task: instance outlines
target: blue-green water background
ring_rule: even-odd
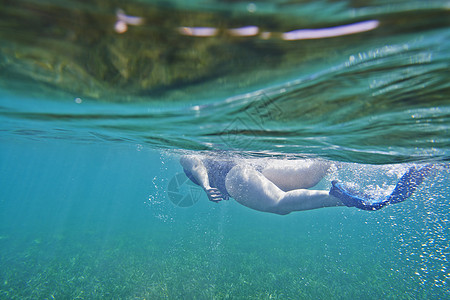
[[[182,171],[177,159],[183,151],[222,150],[244,157],[312,156],[335,161],[337,167],[317,188],[329,190],[332,179],[391,188],[407,162],[448,163],[450,115],[448,68],[450,53],[448,1],[349,2],[333,1],[299,3],[281,0],[272,2],[256,1],[262,12],[261,19],[252,19],[280,31],[301,28],[323,28],[379,18],[381,27],[367,35],[285,44],[279,41],[244,40],[243,44],[259,51],[247,53],[241,43],[225,41],[217,59],[231,48],[238,53],[227,62],[215,65],[221,75],[203,79],[134,94],[135,83],[112,82],[84,71],[82,63],[72,61],[70,48],[95,49],[96,41],[89,45],[77,45],[77,32],[66,35],[66,19],[57,15],[58,26],[46,21],[36,31],[11,21],[24,16],[32,23],[54,18],[55,11],[93,12],[88,18],[75,20],[75,28],[96,24],[88,29],[108,36],[113,46],[120,38],[113,31],[116,4],[97,6],[101,1],[81,5],[77,1],[19,2],[27,4],[28,11],[1,9],[0,87],[0,299],[142,299],[245,299],[449,299],[450,290],[449,247],[450,181],[448,169],[438,167],[409,200],[372,213],[344,207],[323,209],[280,216],[252,211],[232,201],[211,204],[203,193],[196,204],[185,209],[172,204],[167,193],[169,181]],[[159,13],[180,9],[243,12],[249,3],[216,1],[205,7],[197,1],[189,5],[174,1]],[[135,35],[130,27],[127,43],[140,42],[156,33],[152,22]],[[129,5],[129,14],[148,13],[143,7]],[[112,55],[105,46],[98,57]],[[253,55],[258,63],[244,65]],[[284,63],[272,63],[277,54]],[[2,9],[13,3],[1,0]],[[97,57],[94,49],[85,56]],[[239,50],[247,54],[239,60]],[[222,13],[215,16],[225,23]]]
[[[231,201],[213,204],[203,194],[197,204],[188,208],[178,208],[168,200],[166,190],[169,179],[181,170],[175,155],[137,148],[133,145],[117,145],[105,144],[87,145],[65,142],[34,142],[12,139],[1,147],[0,257],[1,271],[0,293],[3,299],[42,298],[171,298],[260,298],[371,299],[376,298],[445,299],[448,295],[449,182],[449,174],[441,170],[423,185],[412,198],[405,202],[373,213],[347,208],[332,208],[280,216],[252,211]],[[385,178],[374,176],[374,166],[350,166],[353,173],[371,174],[373,180],[383,182]],[[357,175],[343,173],[340,180],[356,180]]]

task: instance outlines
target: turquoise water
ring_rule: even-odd
[[[167,2],[133,1],[125,5],[100,0],[84,3],[77,1],[0,1],[0,299],[425,299],[446,299],[450,293],[449,244],[450,185],[449,162],[450,101],[449,97],[450,25],[448,1],[213,1]],[[333,179],[356,184],[374,192],[389,190],[410,164],[433,163],[439,166],[407,201],[372,212],[340,207],[301,212],[280,216],[251,210],[231,200],[212,204],[201,190],[185,183],[176,193],[190,196],[184,206],[170,195],[177,182],[184,184],[179,154],[213,151],[247,158],[295,158],[314,157],[333,161],[332,170],[316,188],[328,190]],[[342,36],[288,41],[282,34],[302,29],[314,29],[313,34],[334,33],[351,24],[365,24],[375,28]],[[125,15],[143,18],[135,24],[129,23],[124,33],[117,32],[117,23]],[[237,36],[231,28],[259,27],[257,35]],[[216,28],[213,36],[189,36],[199,27]]]
[[[1,150],[2,193],[0,227],[1,297],[7,299],[40,298],[157,298],[218,298],[345,299],[364,298],[445,299],[448,293],[449,182],[449,174],[441,170],[423,185],[410,200],[372,213],[349,208],[331,208],[279,216],[250,210],[230,201],[213,204],[203,194],[195,205],[187,208],[177,207],[169,201],[166,190],[169,179],[181,170],[174,156],[151,150],[141,150],[131,145],[113,145],[102,143],[83,145],[65,141],[33,142],[11,139]],[[376,173],[373,166],[349,165],[354,175],[340,174],[339,179],[357,180],[358,172],[371,173],[374,181],[381,182],[386,179]]]

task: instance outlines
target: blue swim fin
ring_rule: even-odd
[[[368,195],[359,193],[354,191],[350,188],[344,186],[340,183],[336,181],[332,181],[332,187],[330,190],[329,194],[339,199],[348,207],[355,207],[364,210],[378,210],[380,209],[389,203],[388,199],[384,198],[374,201],[374,199]]]
[[[329,194],[341,200],[347,207],[355,207],[364,210],[378,210],[388,204],[393,204],[401,202],[411,196],[416,189],[431,172],[433,166],[431,163],[420,168],[412,167],[402,176],[391,194],[388,196],[374,201],[374,199],[369,195],[358,193],[336,181],[332,181],[332,187],[330,190]]]
[[[409,169],[400,179],[390,196],[388,197],[389,203],[398,203],[403,201],[410,197],[416,189],[431,172],[433,165],[428,164],[418,169],[414,166]]]

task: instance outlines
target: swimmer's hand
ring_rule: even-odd
[[[219,202],[223,200],[224,200],[224,198],[221,192],[216,188],[213,188],[209,187],[204,189],[210,201],[218,203]]]

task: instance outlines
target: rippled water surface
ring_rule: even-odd
[[[448,165],[450,149],[450,3],[446,1],[233,1],[229,0],[191,1],[64,1],[0,0],[0,251],[0,298],[11,299],[102,299],[109,298],[192,299],[276,299],[445,299],[449,293],[449,180]],[[372,213],[349,208],[331,208],[278,216],[251,211],[232,201],[212,204],[200,190],[192,206],[182,208],[171,202],[167,192],[180,172],[179,154],[189,151],[217,151],[248,158],[294,158],[315,157],[334,161],[333,170],[318,187],[329,190],[332,179],[356,183],[375,193],[391,188],[410,163],[430,162],[439,165],[409,200]]]
[[[108,140],[146,145],[157,148],[232,150],[252,152],[313,154],[337,160],[378,163],[430,159],[448,159],[449,96],[449,10],[447,1],[350,2],[306,2],[302,1],[246,2],[233,1],[132,3],[121,6],[114,2],[94,1],[84,5],[75,1],[4,2],[0,22],[3,47],[0,51],[3,90],[1,115],[5,134],[88,140]],[[119,22],[125,22],[126,31],[117,31]]]

